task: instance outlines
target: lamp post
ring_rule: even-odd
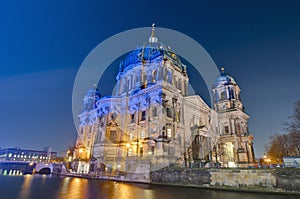
[[[266,161],[267,157],[265,153],[264,152],[263,158],[264,168],[266,168]]]
[[[267,163],[267,165],[270,169],[270,165],[271,159],[269,158],[266,159]]]

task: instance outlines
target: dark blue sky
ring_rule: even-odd
[[[258,157],[263,154],[264,144],[268,143],[268,135],[283,132],[283,123],[292,113],[293,103],[300,98],[300,68],[299,64],[300,54],[300,4],[296,1],[286,1],[270,2],[252,1],[248,3],[237,1],[232,1],[209,3],[205,1],[184,1],[180,3],[173,1],[132,1],[128,3],[124,1],[72,1],[51,1],[47,3],[40,1],[10,1],[0,3],[0,91],[1,95],[0,100],[0,147],[12,147],[17,146],[25,148],[41,149],[44,145],[51,146],[56,151],[60,152],[75,142],[76,133],[72,117],[71,104],[73,83],[76,73],[82,62],[89,52],[102,41],[115,34],[133,28],[150,26],[154,22],[160,27],[173,29],[188,35],[200,43],[208,52],[219,67],[225,67],[227,72],[235,78],[242,90],[242,99],[246,108],[246,112],[250,115],[249,127],[255,138],[255,149]]]

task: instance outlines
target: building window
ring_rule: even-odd
[[[143,147],[140,147],[140,149],[139,154],[140,152],[140,157],[144,156],[143,155]]]
[[[167,108],[167,117],[168,117],[172,118],[173,116],[172,117],[172,112],[171,108]]]
[[[142,111],[141,116],[141,121],[145,121],[146,119],[146,111]]]
[[[224,132],[225,134],[229,134],[229,127],[227,126],[224,127]]]
[[[225,92],[224,90],[221,94],[221,98],[220,96],[221,100],[226,100],[227,98],[226,90]]]
[[[152,73],[152,82],[155,83],[156,81],[157,71],[155,69]]]
[[[99,141],[102,141],[102,136],[103,132],[101,131],[99,131],[99,139],[98,137]]]
[[[132,140],[133,138],[133,133],[131,131],[129,134],[129,140]]]
[[[145,131],[144,130],[142,131],[141,132],[140,138],[145,138]]]
[[[131,121],[131,123],[134,123],[135,121],[135,114],[134,113],[130,115]]]
[[[167,137],[170,138],[172,137],[172,132],[171,128],[168,128],[167,131]]]
[[[117,132],[114,130],[110,130],[110,140],[112,143],[116,143],[117,139]]]
[[[169,71],[167,71],[167,82],[171,84],[172,84],[172,73]]]
[[[126,84],[127,88],[125,91],[126,91],[130,90],[131,86],[130,83],[130,79],[127,79],[127,86]]]
[[[132,156],[132,148],[128,148],[128,156]]]
[[[154,154],[155,150],[155,146],[151,146],[151,154]]]
[[[157,117],[157,108],[155,107],[153,107],[152,111],[152,115],[153,117]]]

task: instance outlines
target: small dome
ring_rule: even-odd
[[[91,98],[89,97],[101,98],[101,94],[99,90],[97,88],[95,84],[93,87],[88,90],[85,96],[86,97]]]
[[[217,79],[216,79],[214,84],[214,88],[219,87],[221,85],[235,85],[237,84],[233,77],[232,77],[226,73],[224,72],[224,68],[222,68],[221,76],[217,77]]]
[[[83,99],[83,105],[82,112],[84,112],[92,110],[95,108],[96,108],[96,102],[101,98],[101,94],[100,93],[96,86],[96,84],[94,84],[94,86],[88,90]]]

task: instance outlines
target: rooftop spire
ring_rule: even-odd
[[[155,36],[155,23],[153,23],[152,26],[152,32],[150,37],[149,38],[149,42],[151,43],[158,42],[158,40]]]
[[[154,37],[155,27],[155,23],[153,23],[152,26],[152,32],[151,37]]]
[[[224,74],[225,72],[225,68],[223,67],[221,67],[221,74]]]

